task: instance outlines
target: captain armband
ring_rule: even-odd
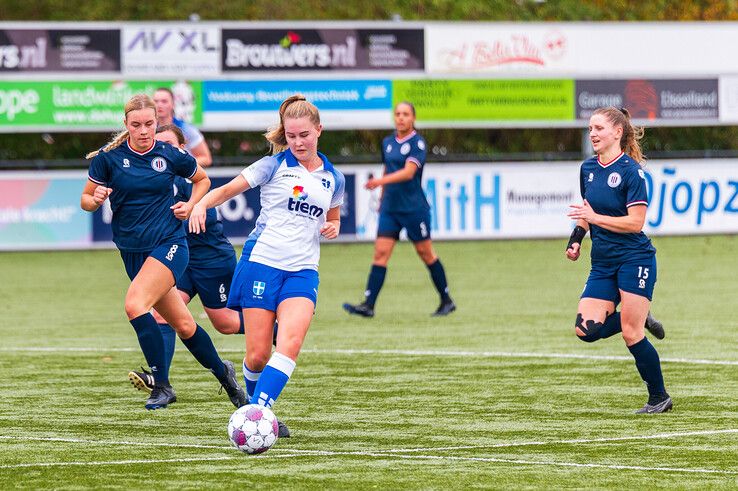
[[[581,244],[582,241],[587,234],[587,230],[580,226],[576,226],[573,230],[570,237],[566,248],[567,250],[571,248],[573,244],[578,243],[576,244]]]

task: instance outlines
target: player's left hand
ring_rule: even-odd
[[[580,219],[590,223],[596,218],[596,214],[586,199],[585,198],[582,205],[578,205],[574,204],[570,205],[571,211],[567,215],[570,219],[576,220]]]
[[[169,208],[172,209],[175,216],[177,218],[180,220],[184,220],[188,219],[192,211],[192,205],[187,202],[179,201],[174,205]]]
[[[338,229],[334,223],[328,221],[321,227],[320,232],[322,236],[328,239],[335,239],[338,235]]]
[[[365,187],[366,189],[371,190],[381,186],[381,184],[378,178],[371,178],[366,182]]]

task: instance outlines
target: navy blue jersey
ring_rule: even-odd
[[[144,252],[152,250],[161,244],[185,238],[186,234],[182,221],[176,218],[170,208],[175,202],[172,190],[175,176],[191,177],[198,171],[195,159],[187,153],[166,143],[157,141],[147,152],[140,153],[130,148],[127,142],[108,152],[100,152],[91,162],[89,168],[89,179],[93,182],[113,189],[109,197],[113,214],[112,221],[113,240],[119,249],[126,252]]]
[[[645,175],[639,163],[626,154],[622,154],[609,163],[603,165],[596,156],[583,162],[580,173],[580,185],[582,197],[588,201],[595,213],[612,217],[628,216],[628,207],[636,205],[648,205],[648,200]],[[596,225],[590,224],[590,233],[592,241],[591,262],[613,263],[653,256],[656,251],[650,240],[642,231],[637,233],[619,233],[610,231]]]
[[[423,168],[426,157],[426,145],[424,139],[414,131],[403,139],[397,139],[395,135],[390,135],[383,140],[382,147],[382,159],[384,163],[386,174],[393,173],[404,168],[408,160],[417,165],[418,169],[411,180],[403,182],[384,185],[381,206],[382,212],[397,213],[408,213],[426,210],[430,208],[421,185]]]
[[[231,261],[235,262],[235,251],[223,232],[223,225],[218,218],[215,208],[207,209],[205,231],[198,234],[188,232],[187,239],[190,254],[189,265],[196,268],[206,268],[219,267],[225,262]],[[189,201],[192,193],[192,183],[184,178],[177,176],[174,181],[174,189],[175,201]],[[185,229],[189,225],[185,220]]]

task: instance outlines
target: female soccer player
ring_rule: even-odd
[[[638,142],[643,135],[643,129],[632,125],[628,110],[610,107],[596,109],[590,119],[589,129],[590,137],[596,155],[582,163],[580,174],[580,187],[584,204],[572,206],[568,216],[577,222],[566,249],[566,257],[574,262],[579,258],[581,242],[589,229],[592,240],[591,261],[592,267],[579,303],[575,329],[576,335],[585,342],[592,342],[621,332],[626,345],[635,359],[636,366],[648,389],[649,401],[635,413],[661,413],[672,409],[672,401],[665,388],[658,353],[645,336],[644,328],[649,329],[658,338],[664,338],[663,327],[648,314],[657,276],[656,251],[648,237],[642,232],[648,203],[644,172],[640,166],[644,159]],[[616,307],[622,301],[621,312],[616,312]]]
[[[218,218],[214,209],[207,212],[207,231],[201,234],[187,234],[187,241],[189,252],[189,262],[186,269],[177,281],[176,287],[185,304],[188,304],[195,295],[199,295],[205,311],[216,330],[224,334],[244,333],[241,313],[226,308],[226,303],[237,260],[233,247],[224,234],[222,224]],[[158,324],[163,337],[166,367],[171,366],[171,361],[174,355],[176,335],[174,330],[155,309],[152,313]],[[173,124],[167,124],[156,128],[155,140],[168,143],[176,148],[185,149],[185,138],[180,128]],[[130,382],[140,390],[152,391],[154,387],[154,378],[150,371],[144,370],[142,372],[132,371],[128,374]],[[175,201],[187,202],[192,196],[193,184],[181,176],[174,176],[174,191]]]
[[[229,307],[243,312],[246,329],[246,355],[244,361],[244,374],[251,403],[271,407],[289,380],[314,313],[319,284],[318,267],[320,251],[320,238],[333,239],[338,236],[340,225],[340,206],[343,202],[344,177],[317,148],[322,129],[318,109],[301,95],[294,95],[284,100],[279,109],[280,124],[265,135],[276,154],[258,160],[227,184],[211,191],[194,207],[189,224],[190,230],[196,233],[206,229],[206,210],[218,205],[250,188],[261,186],[261,211],[253,231],[245,243],[234,277],[228,301]],[[279,324],[275,353],[271,352],[273,327],[276,318]]]
[[[350,313],[373,318],[376,300],[384,282],[390,257],[402,229],[406,229],[408,237],[413,243],[417,253],[428,268],[432,280],[440,296],[440,305],[432,316],[445,316],[457,309],[449,294],[445,271],[433,248],[430,235],[430,208],[421,185],[423,168],[426,156],[426,145],[424,139],[415,130],[415,108],[410,102],[401,102],[395,107],[394,116],[396,132],[382,140],[382,157],[385,167],[384,176],[377,178],[370,178],[366,185],[367,190],[383,186],[373,262],[367,282],[364,301],[356,306],[345,302],[342,307]]]
[[[193,206],[208,190],[210,183],[205,173],[192,157],[184,151],[154,140],[156,125],[156,109],[151,97],[139,93],[126,102],[124,122],[126,129],[101,149],[87,155],[92,161],[89,167],[89,179],[81,196],[81,208],[94,213],[109,197],[111,201],[113,239],[121,254],[127,274],[132,281],[125,298],[125,311],[137,334],[139,343],[155,380],[155,386],[145,405],[146,409],[159,409],[177,400],[169,381],[162,336],[156,321],[150,312],[153,307],[172,325],[183,342],[201,364],[215,375],[236,407],[245,404],[245,395],[237,380],[232,362],[221,360],[208,335],[194,320],[174,286],[187,265],[189,256],[185,230],[182,221],[188,218]],[[175,203],[172,191],[175,176],[189,178],[193,183],[192,197],[188,201]]]

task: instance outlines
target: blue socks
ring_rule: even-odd
[[[649,404],[654,404],[662,401],[667,395],[664,384],[658,353],[645,336],[642,340],[628,347],[635,360],[636,367],[647,386],[649,394]]]
[[[255,385],[253,393],[250,400],[250,404],[256,404],[268,407],[272,407],[275,402],[288,381],[296,365],[295,361],[280,353],[274,352]]]
[[[211,371],[219,379],[225,378],[226,373],[226,369],[215,348],[210,337],[203,328],[197,325],[195,332],[190,338],[181,340],[200,364]]]
[[[365,294],[365,301],[369,306],[373,307],[384,282],[387,270],[386,267],[376,265],[372,265],[368,279]]]
[[[152,314],[146,313],[129,321],[136,332],[141,349],[152,372],[156,385],[169,385],[168,372],[168,365],[165,359],[164,348],[164,344],[160,330]]]
[[[243,366],[243,373],[246,389],[247,395],[250,400],[253,396],[257,383],[263,371],[255,372],[250,370],[247,366],[244,359]]]
[[[164,345],[164,350],[165,360],[167,371],[170,369],[175,350],[176,338],[176,333],[172,327],[168,324],[158,324],[162,337]]]
[[[445,271],[439,258],[433,263],[427,266],[432,280],[443,302],[451,301],[448,291],[448,286]]]
[[[622,331],[621,320],[621,312],[615,312],[607,317],[604,322],[601,331],[600,331],[602,339],[608,338]]]

